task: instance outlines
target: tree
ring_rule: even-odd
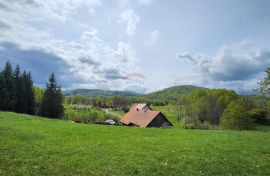
[[[265,79],[258,83],[260,87],[259,86],[258,92],[262,95],[266,96],[266,97],[270,98],[270,68],[267,68],[265,71],[266,75]]]
[[[6,104],[4,108],[4,110],[8,110],[10,111],[14,109],[15,101],[15,96],[14,85],[13,74],[13,70],[11,65],[8,61],[5,66],[3,71],[3,75],[5,80],[6,90],[7,90],[8,98],[5,104]]]
[[[6,88],[6,82],[4,77],[2,73],[0,73],[0,110],[6,110],[6,102],[8,102],[8,92]]]
[[[247,112],[243,106],[237,101],[230,102],[229,106],[225,109],[223,116],[222,114],[221,123],[221,127],[224,129],[230,129],[243,130],[247,130],[249,125],[248,121],[245,119],[249,116]]]
[[[24,94],[25,104],[25,110],[24,112],[28,114],[34,114],[35,112],[35,96],[33,87],[33,83],[31,74],[29,71],[28,73],[24,72],[23,77],[24,91],[23,96]]]
[[[25,99],[24,93],[24,89],[22,77],[19,65],[17,65],[15,69],[14,76],[14,89],[15,95],[14,99],[15,99],[14,111],[16,112],[23,113],[24,111],[24,97]]]
[[[33,88],[34,90],[35,100],[36,114],[39,114],[40,110],[40,106],[43,98],[44,93],[44,89],[41,88],[37,86],[34,86]]]
[[[49,81],[46,85],[46,87],[41,104],[40,115],[45,117],[54,118],[62,118],[64,114],[64,108],[63,103],[64,99],[63,95],[61,91],[61,87],[57,85],[56,79],[54,73],[52,73],[49,79]]]

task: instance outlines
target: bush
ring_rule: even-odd
[[[224,129],[243,130],[247,130],[249,127],[250,119],[249,115],[242,105],[241,106],[237,101],[233,101],[235,102],[230,103],[228,107],[226,108],[224,113],[221,119],[221,128]]]
[[[185,117],[184,119],[183,117],[182,123],[183,121],[182,125],[183,123],[183,128],[188,129],[205,129],[203,130],[212,129],[216,129],[217,127],[206,121],[203,122],[195,118]]]
[[[94,108],[90,109],[89,107],[78,105],[80,106],[74,105],[70,106],[66,106],[65,109],[65,119],[71,120],[80,123],[90,123],[99,122],[103,122],[109,119],[114,119],[112,120],[118,121],[118,118],[104,112],[99,108]]]

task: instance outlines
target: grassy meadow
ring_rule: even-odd
[[[270,132],[254,131],[186,130],[177,128],[169,129],[155,129],[157,128],[145,129],[132,127],[79,124],[68,121],[47,119],[38,117],[6,112],[0,112],[0,175],[253,175],[270,175]],[[265,130],[270,127],[264,127]]]

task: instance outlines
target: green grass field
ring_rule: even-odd
[[[68,121],[54,120],[5,112],[0,112],[0,175],[167,175],[260,175],[270,175],[270,132],[254,131],[186,130],[177,128],[171,129],[145,129],[133,127],[110,126],[81,124],[73,123]]]

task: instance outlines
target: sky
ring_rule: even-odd
[[[0,69],[9,61],[14,65],[19,64],[21,68],[30,71],[33,76],[34,83],[39,86],[44,86],[50,74],[54,72],[59,83],[64,89],[87,88],[91,89],[95,88],[109,90],[126,90],[144,93],[162,89],[167,87],[179,85],[192,85],[213,88],[224,88],[237,90],[241,87],[247,90],[257,88],[257,82],[264,78],[264,70],[270,66],[270,1],[266,0],[166,0],[19,0],[0,0]]]

